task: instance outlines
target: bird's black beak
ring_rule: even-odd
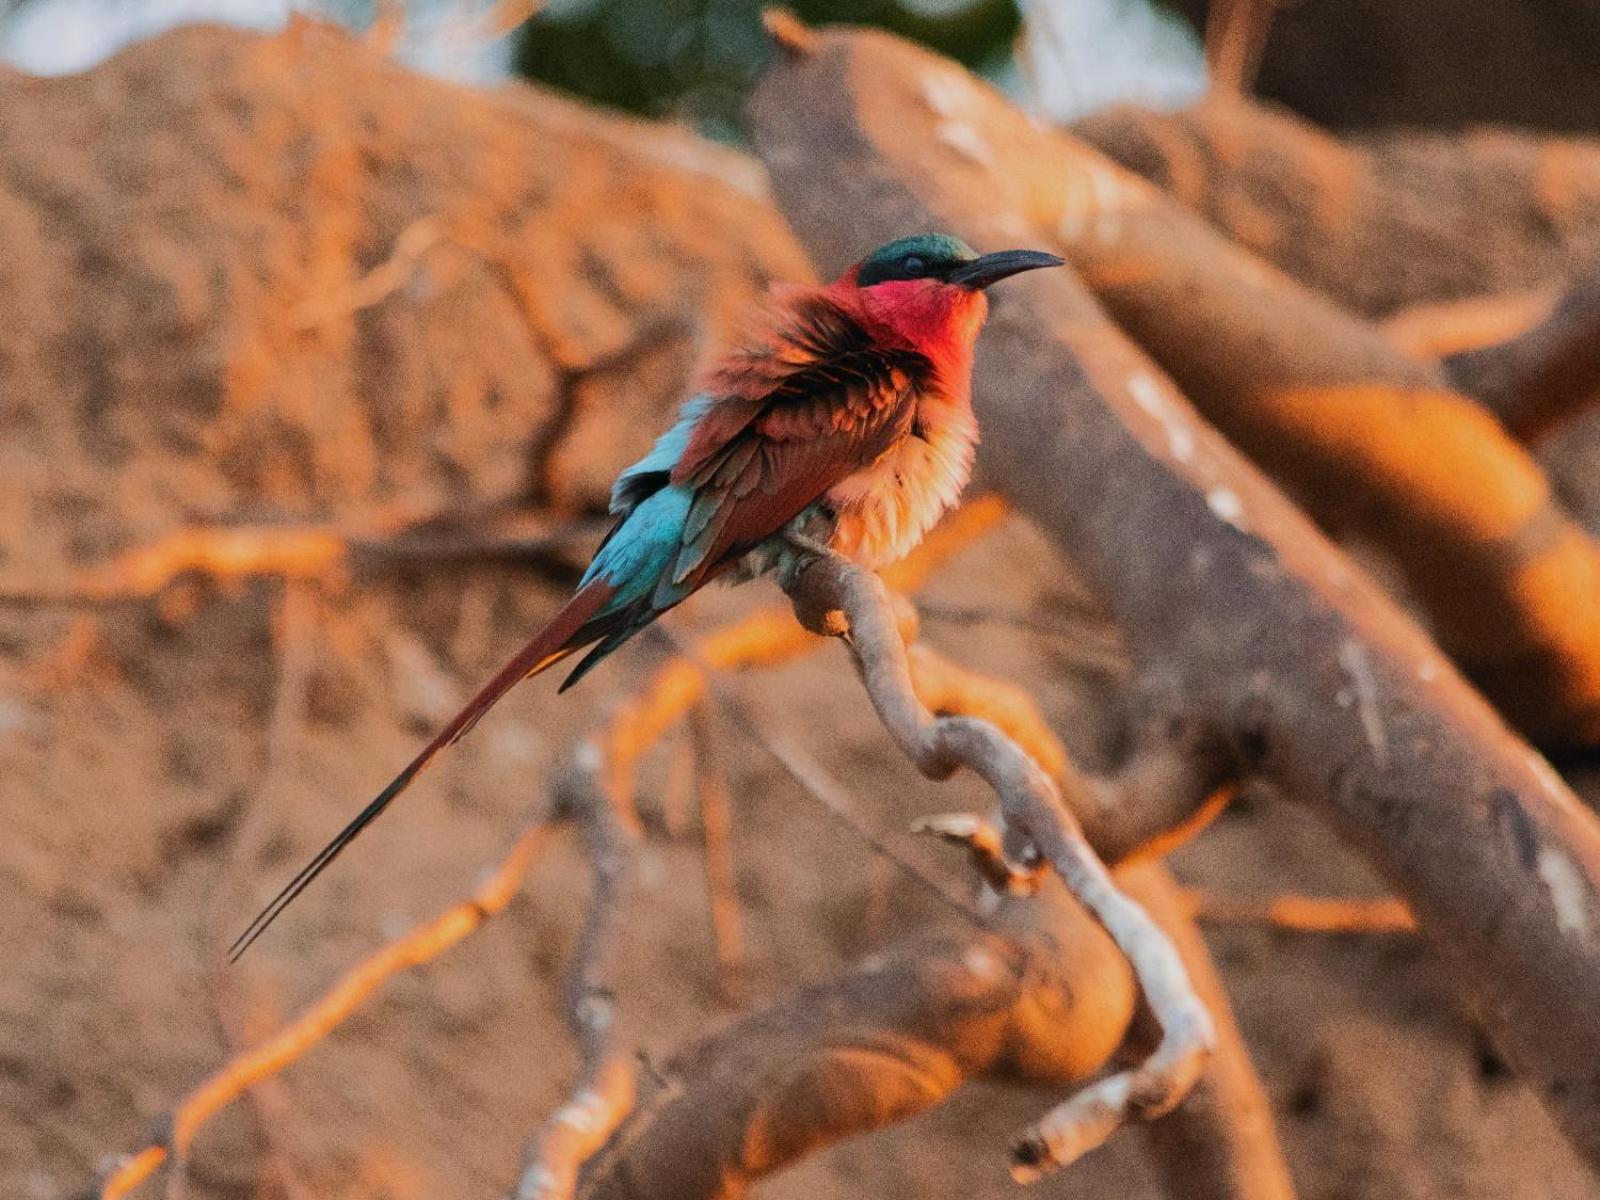
[[[1025,271],[1063,265],[1064,260],[1052,254],[1028,250],[1007,250],[983,255],[952,270],[947,276],[948,282],[972,290],[980,290],[1008,277]]]

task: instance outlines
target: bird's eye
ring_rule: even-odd
[[[915,255],[909,255],[903,261],[902,266],[908,276],[917,277],[924,275],[927,269],[927,265],[924,259]]]

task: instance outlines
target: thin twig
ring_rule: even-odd
[[[578,747],[576,770],[556,785],[560,810],[578,823],[592,868],[593,884],[583,931],[566,987],[567,1018],[580,1050],[580,1070],[570,1099],[547,1120],[531,1145],[510,1200],[570,1200],[583,1164],[601,1147],[633,1107],[635,1079],[631,1058],[616,1051],[616,1011],[610,980],[631,875],[634,828],[618,797],[607,795],[601,782],[612,774],[602,769],[600,743],[591,739]]]
[[[859,808],[835,779],[800,747],[785,739],[764,734],[754,724],[741,721],[746,733],[767,751],[805,792],[870,848],[879,859],[892,864],[957,915],[981,925],[981,919],[972,905],[961,893],[936,877],[893,841],[873,829],[860,814]]]
[[[704,864],[713,938],[722,992],[731,996],[734,977],[743,962],[741,922],[733,858],[730,798],[715,715],[703,700],[691,710],[690,721],[694,750],[695,780],[701,816]]]
[[[1517,437],[1530,442],[1587,408],[1600,403],[1600,269],[1592,269],[1568,289],[1539,323],[1497,344],[1468,349],[1448,356],[1444,363],[1453,382],[1465,392],[1481,400]]]
[[[1205,47],[1212,88],[1217,90],[1237,94],[1247,93],[1253,86],[1280,0],[1214,0],[1209,12],[1205,32]]]
[[[1099,613],[1074,608],[1054,610],[1043,616],[1027,612],[1010,612],[989,607],[928,604],[918,604],[923,619],[965,626],[976,624],[995,624],[1057,639],[1069,647],[1069,657],[1076,664],[1088,669],[1114,674],[1128,674],[1132,664],[1124,640],[1114,626]]]
[[[1343,898],[1282,894],[1259,900],[1228,897],[1197,889],[1187,889],[1184,897],[1194,919],[1210,924],[1233,925],[1262,925],[1293,932],[1336,934],[1380,933],[1415,933],[1417,928],[1416,920],[1409,907],[1399,898]]]
[[[298,305],[289,315],[292,328],[305,332],[376,305],[408,285],[426,255],[447,240],[446,230],[438,214],[428,214],[409,223],[396,238],[390,254],[383,262],[352,283],[329,296],[321,296]],[[380,36],[386,36],[389,28],[379,25]]]

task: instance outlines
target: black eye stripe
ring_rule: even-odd
[[[903,261],[902,265],[905,272],[912,276],[920,276],[926,274],[927,264],[922,257],[915,255],[908,255]]]

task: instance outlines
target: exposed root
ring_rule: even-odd
[[[217,1113],[254,1084],[277,1073],[320,1042],[383,984],[400,971],[431,961],[507,906],[528,870],[547,844],[553,828],[542,820],[525,831],[485,881],[469,898],[450,907],[430,922],[378,950],[345,973],[334,987],[300,1016],[265,1043],[229,1061],[179,1103],[166,1123],[167,1134],[121,1161],[100,1184],[99,1196],[104,1200],[126,1196],[170,1157],[184,1158],[196,1133]]]
[[[359,533],[329,525],[180,528],[147,545],[135,547],[108,563],[80,573],[63,584],[0,589],[0,604],[23,605],[97,604],[153,599],[185,576],[198,575],[226,586],[257,579],[336,582],[347,572],[459,561],[509,561],[549,565],[557,574],[571,572],[561,555],[591,531],[589,521],[546,523],[531,535],[519,532],[473,534],[429,531],[443,519],[434,515],[403,521],[404,527],[393,534]]]
[[[1335,934],[1390,933],[1414,933],[1418,924],[1409,907],[1400,899],[1392,897],[1369,899],[1321,897],[1285,894],[1262,900],[1247,900],[1222,896],[1190,888],[1185,894],[1185,901],[1193,917],[1203,923],[1225,925],[1262,925],[1294,932]]]

